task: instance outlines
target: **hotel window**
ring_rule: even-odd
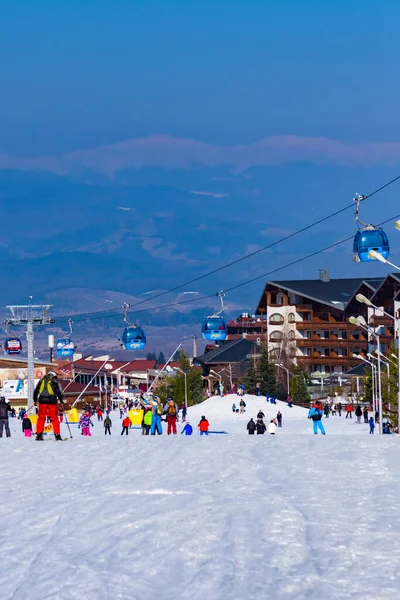
[[[288,322],[290,323],[294,323],[295,321],[295,313],[289,313],[288,318]]]
[[[283,333],[280,331],[273,331],[270,335],[270,340],[271,342],[275,342],[282,341],[283,337]]]
[[[277,313],[275,313],[270,316],[269,321],[271,324],[275,324],[279,325],[284,323],[284,318],[281,314]]]

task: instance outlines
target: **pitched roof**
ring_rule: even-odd
[[[345,373],[343,374],[346,376],[364,376],[366,372],[367,368],[367,364],[364,362],[361,363],[353,367]]]
[[[79,394],[83,392],[83,395],[90,395],[99,394],[99,388],[95,386],[88,386],[88,387],[84,384],[76,382],[72,382],[69,380],[64,380],[60,379],[59,382],[63,390],[63,394],[67,396],[70,395],[75,395]]]
[[[215,349],[204,354],[194,360],[202,365],[209,365],[225,363],[235,363],[243,361],[247,359],[249,354],[257,348],[256,344],[244,338],[240,338],[228,342]]]
[[[311,280],[296,280],[268,281],[266,285],[270,285],[287,290],[296,294],[334,307],[340,310],[344,310],[360,286],[364,283],[369,286],[372,290],[377,290],[385,278],[381,277],[379,278],[366,278],[332,279],[326,282],[319,279]],[[263,296],[259,304],[263,303]]]

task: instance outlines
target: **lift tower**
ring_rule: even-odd
[[[36,305],[31,304],[27,305],[19,305],[7,306],[11,312],[11,317],[5,320],[5,325],[16,326],[22,326],[26,325],[27,351],[28,355],[28,407],[32,406],[33,402],[34,382],[34,355],[33,342],[34,338],[33,327],[54,324],[55,320],[50,317],[48,313],[52,305]]]

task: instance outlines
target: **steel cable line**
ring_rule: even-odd
[[[199,281],[241,262],[294,237],[309,230],[314,227],[348,210],[355,205],[352,203],[302,228],[267,245],[217,268],[193,279],[185,282],[184,283],[159,293],[130,305],[131,309],[142,304],[158,298],[186,286]],[[112,313],[118,314],[122,307],[105,310],[83,313],[79,313],[58,318],[60,322],[69,318],[74,318],[100,314],[105,315]],[[362,197],[363,202],[388,187],[400,179],[400,174],[369,194]],[[181,301],[182,304],[190,301]],[[211,295],[203,297],[213,297]],[[237,289],[235,287],[229,289]]]
[[[272,270],[231,287],[223,290],[226,293],[250,284],[258,280],[269,276],[284,269],[291,267],[340,245],[354,239],[353,235],[348,237],[293,261]],[[212,293],[207,295],[178,302],[174,302],[158,306],[131,311],[132,314],[138,314],[148,312],[153,312],[159,310],[176,306],[179,306],[211,298],[215,298],[216,294]],[[93,317],[89,315],[87,316],[83,315],[84,318],[80,319],[81,321],[108,318],[109,318],[115,315],[101,315]],[[399,214],[385,220],[377,225],[380,226],[400,218],[400,214]]]

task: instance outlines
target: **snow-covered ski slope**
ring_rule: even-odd
[[[223,398],[213,398],[188,411],[193,426],[204,413],[213,429],[224,429],[229,435],[147,437],[134,430],[122,438],[119,415],[113,414],[112,437],[104,436],[102,424],[95,421],[92,438],[83,438],[74,425],[73,440],[66,442],[36,442],[22,437],[20,421],[11,420],[12,439],[0,439],[0,482],[1,546],[0,600],[86,600],[250,600],[254,599],[315,600],[398,600],[400,589],[400,482],[399,437],[368,435],[368,427],[339,417],[324,419],[327,436],[314,436],[305,409],[268,405],[264,399],[246,396],[246,415],[231,414],[231,404],[239,398],[230,396]],[[255,416],[260,407],[271,418],[281,409],[284,428],[275,436],[248,436],[244,430],[249,416]],[[61,435],[69,434],[64,424]]]

